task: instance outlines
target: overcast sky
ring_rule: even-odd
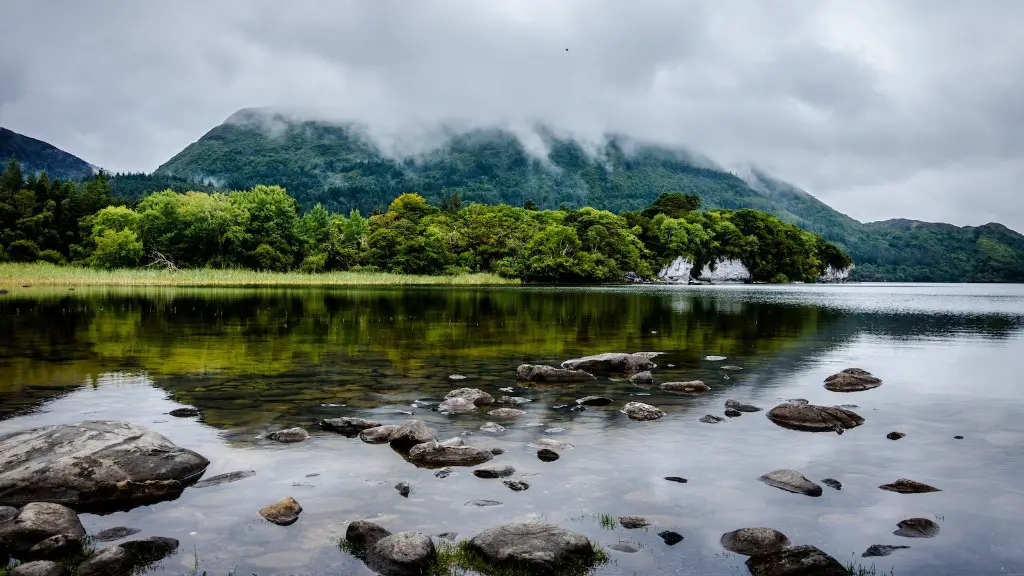
[[[150,171],[241,107],[269,105],[306,107],[391,128],[457,118],[478,122],[518,122],[534,118],[586,136],[609,130],[687,146],[727,166],[750,161],[862,221],[901,217],[971,224],[999,221],[1024,231],[1024,0],[897,0],[519,0],[219,0],[215,1],[7,0],[0,14],[0,125],[46,141],[113,171]]]

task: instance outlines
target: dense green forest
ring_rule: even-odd
[[[973,228],[899,220],[864,224],[833,209],[806,192],[757,170],[741,179],[684,150],[641,144],[620,136],[609,137],[598,150],[586,149],[577,141],[558,137],[542,128],[537,131],[547,149],[546,157],[529,153],[517,136],[500,130],[448,131],[433,150],[395,160],[382,153],[359,125],[301,121],[268,109],[248,109],[239,111],[160,167],[155,173],[215,183],[231,189],[242,189],[265,183],[282,185],[307,209],[319,203],[330,210],[345,213],[354,208],[365,214],[383,210],[399,194],[414,189],[435,205],[455,192],[467,202],[521,206],[528,202],[545,209],[588,206],[623,213],[642,209],[669,190],[696,195],[708,209],[754,208],[818,234],[850,254],[856,263],[852,278],[862,280],[955,282],[1024,282],[1024,236],[995,223]]]
[[[171,267],[244,268],[314,272],[340,270],[379,270],[410,274],[449,274],[488,272],[534,282],[620,282],[630,273],[650,279],[660,267],[680,255],[688,257],[699,267],[729,258],[742,260],[756,281],[815,281],[827,267],[846,268],[852,261],[840,250],[820,237],[767,214],[749,209],[701,211],[698,196],[666,193],[643,211],[619,215],[592,208],[549,210],[504,205],[464,204],[456,192],[435,207],[420,195],[405,193],[393,200],[385,211],[364,218],[357,209],[346,214],[333,213],[319,204],[301,214],[299,204],[282,187],[261,185],[231,193],[163,190],[141,198],[134,206],[119,205],[111,195],[109,181],[103,173],[82,185],[50,180],[45,174],[24,179],[17,162],[11,161],[0,178],[0,222],[4,229],[2,257],[17,261],[73,262],[103,268],[134,267],[149,264]]]

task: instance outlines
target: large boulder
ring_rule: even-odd
[[[813,482],[797,471],[788,469],[780,469],[768,473],[760,477],[759,480],[767,485],[791,492],[816,497],[822,496],[823,491],[821,486]]]
[[[26,504],[13,519],[0,523],[0,547],[16,558],[27,557],[34,546],[50,538],[60,536],[79,541],[87,534],[75,511],[60,504],[42,502]]]
[[[746,564],[752,576],[850,576],[850,572],[839,561],[813,546],[797,546],[776,552],[772,554],[750,557]]]
[[[651,359],[663,353],[657,352],[643,352],[627,353],[615,352],[613,353],[606,353],[567,360],[562,363],[562,368],[574,370],[582,370],[590,372],[617,373],[632,373],[650,370],[657,366]]]
[[[401,427],[397,425],[383,425],[362,430],[358,436],[362,441],[373,444],[385,443],[389,442],[394,433]]]
[[[178,447],[162,435],[132,424],[106,421],[86,421],[78,424],[49,426],[0,436],[0,505],[20,506],[32,502],[61,503],[77,510],[107,509],[148,504],[179,497],[186,485],[193,483],[202,475],[209,463],[207,459],[193,451]]]
[[[346,542],[357,548],[369,548],[385,537],[391,535],[391,532],[375,523],[367,520],[354,520],[347,526],[345,538]]]
[[[366,557],[366,563],[371,569],[384,576],[418,576],[425,574],[435,555],[435,547],[431,538],[425,534],[410,532],[400,532],[382,538],[369,548]]]
[[[648,421],[658,419],[666,415],[665,412],[651,405],[638,402],[629,402],[619,411],[631,419],[641,421]]]
[[[355,417],[342,417],[342,418],[322,419],[319,424],[322,429],[329,431],[338,433],[350,438],[360,434],[364,430],[382,426],[379,422]]]
[[[133,568],[130,556],[124,549],[118,546],[110,546],[100,550],[78,566],[75,572],[76,576],[127,576],[131,573]]]
[[[786,549],[791,543],[788,537],[777,530],[767,527],[754,527],[750,528],[743,528],[723,534],[720,540],[721,545],[726,549],[741,555],[754,556],[772,554]]]
[[[828,407],[790,402],[773,407],[767,414],[767,417],[776,424],[782,427],[797,430],[815,432],[824,432],[833,431],[841,434],[846,430],[863,424],[864,420],[861,416],[851,411],[837,407]]]
[[[446,399],[461,398],[469,401],[477,405],[486,405],[493,404],[495,401],[492,395],[476,388],[460,388],[451,391],[446,395]]]
[[[560,368],[544,365],[521,364],[516,370],[517,378],[521,380],[535,382],[576,382],[592,380],[597,378],[586,371]]]
[[[504,524],[481,533],[471,539],[468,544],[470,550],[480,556],[483,561],[498,568],[521,570],[543,575],[552,575],[570,567],[588,567],[594,563],[596,554],[593,545],[585,536],[551,525],[534,522]]]
[[[401,426],[391,434],[389,441],[391,446],[395,449],[401,451],[408,451],[414,446],[435,440],[433,435],[422,420],[411,420]]]
[[[54,561],[35,561],[22,564],[13,568],[7,573],[11,576],[67,576],[67,571],[63,565]]]
[[[490,460],[494,457],[490,451],[470,446],[459,446],[447,445],[434,441],[416,445],[409,450],[409,460],[416,464],[426,468],[453,466],[473,466]]]
[[[831,375],[825,379],[825,388],[831,391],[838,392],[851,392],[869,390],[877,387],[882,384],[882,380],[859,368],[848,368],[836,374]]]

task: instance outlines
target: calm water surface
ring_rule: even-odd
[[[187,490],[178,500],[106,516],[82,515],[89,532],[123,524],[181,540],[181,551],[152,572],[180,576],[198,562],[210,574],[371,574],[336,545],[349,520],[372,517],[393,531],[454,532],[463,538],[507,521],[539,519],[584,533],[605,547],[623,540],[640,546],[634,555],[609,550],[612,560],[598,574],[745,574],[744,558],[720,549],[720,534],[744,526],[773,526],[797,543],[816,545],[845,563],[856,561],[898,575],[1024,574],[1024,483],[1021,478],[1024,437],[1024,286],[931,285],[766,286],[583,289],[87,289],[15,288],[0,298],[0,432],[87,419],[115,419],[145,425],[212,460],[206,476],[251,468],[257,476],[215,488]],[[315,430],[319,418],[356,415],[394,424],[421,417],[441,439],[467,433],[467,444],[508,450],[492,463],[510,463],[532,486],[520,493],[461,469],[444,480],[407,463],[388,448]],[[699,397],[674,395],[606,378],[574,388],[522,388],[513,375],[518,363],[554,363],[587,353],[660,350],[656,381],[703,379],[713,390]],[[854,404],[867,423],[842,435],[805,433],[777,428],[761,411],[714,425],[698,422],[704,414],[721,414],[729,397],[769,408],[788,398],[805,398],[820,405]],[[533,401],[523,406],[529,413],[497,437],[477,431],[487,415],[445,416],[416,401],[439,402],[450,388],[476,386],[499,397],[504,386]],[[844,487],[815,499],[770,488],[755,479],[777,468],[796,468],[812,479],[838,478]],[[823,378],[850,365],[865,368],[886,381],[880,388],[848,395],[823,389]],[[306,509],[297,523],[284,528],[262,521],[255,510],[290,494]],[[557,438],[574,444],[556,463],[542,463],[527,445],[554,427],[568,429]],[[916,515],[935,519],[942,528],[937,538],[908,540],[892,535],[899,520]],[[627,401],[651,402],[669,413],[657,422],[632,422],[616,410]],[[876,488],[903,476],[942,488],[933,494],[899,495]],[[261,439],[267,431],[302,425],[314,434],[302,444],[280,445]],[[642,530],[604,529],[598,516],[643,515],[656,525]],[[574,414],[561,406],[589,393],[610,396],[615,405]],[[859,558],[872,543],[912,545],[885,558]],[[203,409],[203,419],[172,419],[165,413],[184,403]],[[686,540],[669,548],[656,534],[668,528]],[[414,487],[407,500],[392,488],[404,479]],[[503,505],[477,509],[464,503],[481,498]],[[908,434],[896,443],[884,437],[892,429]],[[664,476],[683,476],[687,484],[666,482]],[[707,362],[705,355],[728,356],[725,362]]]

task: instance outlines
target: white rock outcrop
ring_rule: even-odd
[[[705,265],[697,278],[714,283],[746,282],[752,279],[749,271],[741,261],[736,259],[723,259],[717,261],[713,271],[710,265]],[[694,266],[687,258],[680,256],[659,272],[658,277],[664,281],[675,283],[687,283],[693,279],[692,272]]]

